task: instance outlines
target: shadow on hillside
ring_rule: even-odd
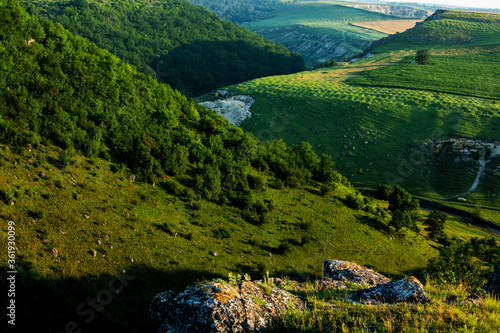
[[[378,219],[371,217],[362,216],[358,216],[357,219],[362,223],[368,225],[373,228],[382,232],[386,233],[390,232],[390,228],[384,223]]]
[[[301,55],[289,53],[290,54],[271,52],[269,46],[260,45],[240,40],[236,41],[197,41],[180,45],[168,53],[152,61],[151,67],[156,69],[158,81],[168,83],[174,88],[188,94],[201,95],[217,87],[221,87],[265,76],[293,73],[303,69],[305,64]]]
[[[66,329],[69,327],[78,327],[83,332],[135,332],[139,333],[156,332],[158,328],[148,316],[148,310],[150,301],[157,293],[168,290],[179,291],[199,280],[216,278],[221,276],[202,270],[194,270],[176,269],[169,271],[164,271],[142,265],[133,265],[115,273],[96,276],[88,275],[79,278],[47,279],[29,273],[29,267],[25,267],[25,272],[19,271],[16,277],[16,323],[15,330],[7,332],[78,332],[77,328]],[[2,287],[7,287],[6,280],[2,279]],[[99,296],[101,300],[100,305],[96,300]]]

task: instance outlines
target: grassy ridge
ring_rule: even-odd
[[[429,90],[453,93],[479,97],[500,99],[500,83],[496,78],[500,77],[500,52],[489,52],[484,53],[461,55],[431,55],[432,64],[427,66],[416,66],[409,63],[415,60],[411,56],[400,64],[363,72],[357,77],[348,82],[353,84]]]
[[[478,169],[477,162],[455,166],[445,161],[439,162],[433,155],[432,139],[444,139],[454,136],[492,140],[497,140],[500,127],[498,95],[498,30],[500,26],[497,14],[482,14],[462,12],[447,12],[439,14],[442,19],[425,21],[421,26],[382,41],[370,50],[376,55],[348,64],[291,75],[262,78],[229,87],[236,93],[249,94],[258,99],[252,109],[253,116],[243,123],[242,127],[263,139],[282,137],[288,144],[307,139],[318,152],[332,154],[339,170],[358,184],[374,186],[382,182],[399,183],[417,193],[437,199],[450,194],[459,195],[472,184]],[[486,200],[489,205],[499,205],[500,193],[496,180],[497,176],[490,167],[487,178],[471,197],[474,200]],[[432,65],[420,66],[407,64],[414,60],[415,50],[430,47]],[[440,175],[429,173],[440,162],[456,168],[457,173],[450,175],[443,168]],[[471,42],[462,44],[453,37],[470,36]],[[444,23],[449,29],[439,30]],[[499,218],[493,214],[493,222]]]
[[[353,86],[341,81],[350,73],[364,68],[361,64],[302,73],[294,75],[267,78],[250,81],[230,88],[236,93],[250,94],[258,100],[251,111],[254,115],[242,124],[243,128],[254,133],[262,139],[281,137],[289,144],[308,139],[318,152],[331,154],[334,158],[338,169],[356,182],[375,185],[381,182],[399,181],[415,190],[427,191],[430,185],[419,177],[421,171],[418,165],[410,165],[411,169],[400,173],[398,169],[404,160],[408,161],[412,146],[425,154],[423,163],[432,163],[432,151],[426,146],[419,148],[414,143],[424,143],[437,133],[445,137],[456,135],[493,140],[497,138],[495,129],[500,127],[498,119],[499,106],[488,100],[427,91]]]

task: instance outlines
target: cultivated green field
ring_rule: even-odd
[[[455,158],[434,157],[435,141],[456,136],[494,141],[500,138],[499,41],[497,32],[500,26],[499,15],[462,12],[441,13],[442,19],[425,22],[422,26],[407,33],[395,35],[397,39],[381,43],[369,51],[376,55],[352,63],[285,76],[268,77],[250,81],[229,87],[234,93],[251,95],[257,99],[251,110],[253,115],[241,125],[245,129],[251,131],[263,139],[281,138],[289,144],[308,140],[318,152],[332,154],[338,169],[350,179],[359,185],[375,186],[380,183],[399,183],[416,193],[436,199],[457,196],[467,190],[475,179],[479,166],[475,160],[456,164]],[[484,200],[487,205],[500,206],[500,187],[496,186],[498,175],[495,162],[490,161],[487,174],[470,198],[474,200]],[[415,58],[415,49],[431,49],[431,65],[422,66],[409,64]],[[468,42],[462,44],[447,36],[467,36]],[[440,34],[433,24],[452,27]],[[494,216],[491,220],[498,221],[500,217]],[[432,173],[437,167],[440,173]]]
[[[317,1],[303,1],[282,6],[272,12],[273,17],[268,19],[244,23],[243,25],[251,30],[262,34],[267,38],[277,41],[289,48],[297,41],[287,39],[287,34],[294,31],[304,34],[321,35],[326,35],[331,37],[337,41],[342,41],[341,45],[349,50],[351,54],[359,53],[368,46],[370,42],[389,35],[372,29],[363,28],[350,24],[356,22],[402,19],[401,18],[384,14],[348,7],[343,2]],[[306,49],[298,52],[302,53],[308,65],[313,65],[314,62]]]

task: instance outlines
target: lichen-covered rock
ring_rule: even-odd
[[[224,283],[210,282],[203,285],[192,287],[178,294],[167,291],[159,294],[153,298],[150,308],[150,316],[161,325],[158,333],[197,332],[266,332],[268,323],[271,319],[280,317],[291,305],[298,309],[304,309],[304,303],[297,297],[285,291],[273,287],[262,285],[245,280],[240,287]]]
[[[348,281],[360,284],[366,284],[374,286],[390,282],[390,279],[372,270],[354,263],[341,260],[325,260],[323,266],[323,274],[325,278],[341,281]]]
[[[351,300],[362,303],[427,303],[431,301],[426,294],[423,286],[418,279],[412,276],[397,281],[358,291],[351,297]]]
[[[492,274],[484,288],[485,291],[489,294],[493,296],[500,296],[500,261],[495,267],[493,274]]]

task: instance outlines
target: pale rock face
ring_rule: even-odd
[[[274,287],[262,286],[254,282],[244,281],[239,287],[225,283],[211,282],[198,286],[192,287],[178,294],[169,291],[160,293],[154,297],[150,306],[150,316],[161,325],[158,333],[191,332],[265,332],[270,320],[281,316],[291,305],[300,310],[304,310],[304,303],[296,296]]]
[[[201,102],[200,104],[212,110],[218,114],[223,116],[232,124],[238,126],[241,122],[247,118],[251,117],[250,107],[252,106],[255,101],[255,99],[250,96],[244,95],[237,95],[224,99],[213,101]]]
[[[347,6],[365,10],[383,13],[390,15],[411,18],[418,18],[430,16],[433,12],[428,10],[418,9],[411,8],[402,6],[378,5],[347,5]]]
[[[431,302],[426,294],[423,286],[419,280],[412,276],[393,282],[384,284],[371,288],[363,290],[360,290],[353,295],[350,299],[356,302],[371,304],[376,303],[427,303]]]
[[[329,278],[333,280],[353,282],[359,284],[367,284],[373,286],[388,283],[390,279],[372,270],[354,263],[341,260],[325,260],[323,267],[323,274],[325,278]]]

